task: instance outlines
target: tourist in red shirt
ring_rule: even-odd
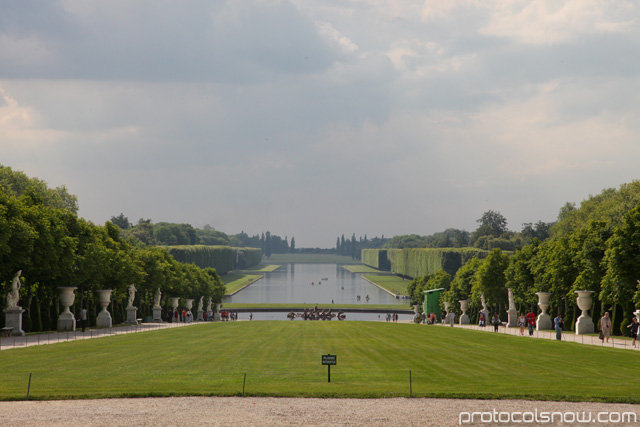
[[[528,323],[529,335],[532,337],[535,324],[535,316],[530,310],[526,317]]]

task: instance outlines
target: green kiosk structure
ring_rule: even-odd
[[[441,295],[445,290],[444,288],[435,289],[424,291],[424,312],[427,316],[430,313],[435,313],[438,323],[441,322],[441,310],[439,304],[439,300]]]

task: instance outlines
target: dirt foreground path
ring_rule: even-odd
[[[591,417],[591,425],[640,425],[640,405],[591,403],[525,401],[517,400],[498,400],[411,399],[403,398],[381,399],[345,399],[218,397],[176,397],[168,398],[0,402],[0,425],[5,426],[187,426],[279,426],[283,425],[304,426],[385,426],[526,425],[581,425],[576,418]],[[552,422],[550,418],[552,412],[556,412]]]

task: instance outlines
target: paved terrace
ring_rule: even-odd
[[[111,328],[87,329],[84,333],[80,330],[65,332],[54,332],[31,334],[24,336],[13,336],[0,338],[0,350],[6,350],[37,345],[53,344],[62,342],[86,339],[98,338],[117,335],[150,331],[169,328],[182,327],[197,324],[195,321],[194,323],[144,323],[137,325],[129,325],[115,326]]]
[[[595,345],[603,347],[619,348],[623,349],[636,350],[640,350],[640,340],[636,343],[636,347],[632,346],[632,340],[628,338],[616,337],[611,336],[609,343],[601,341],[597,335],[577,335],[571,331],[562,331],[562,341],[571,342],[588,345]],[[540,331],[534,330],[533,336],[529,336],[528,328],[525,327],[523,339],[528,338],[532,338],[556,340],[556,331]],[[454,327],[474,330],[486,332],[495,333],[493,325],[488,325],[485,327],[480,327],[476,325],[464,325],[454,324]],[[500,326],[497,333],[507,334],[516,336],[520,336],[520,327],[510,327]],[[438,324],[442,326],[450,327],[449,324]]]

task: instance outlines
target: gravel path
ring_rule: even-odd
[[[0,402],[0,426],[168,426],[271,426],[280,425],[313,426],[447,426],[470,424],[470,415],[461,412],[484,412],[474,416],[474,425],[580,425],[572,422],[543,422],[535,423],[535,412],[539,421],[544,421],[542,412],[561,412],[566,421],[571,421],[575,412],[589,416],[589,411],[595,421],[599,412],[606,411],[604,420],[612,419],[610,423],[594,423],[590,425],[635,425],[639,424],[615,422],[623,412],[631,413],[640,420],[640,405],[508,400],[498,400],[408,399],[404,398],[382,399],[345,399],[221,397],[177,397],[171,398],[121,399],[60,401]],[[517,421],[523,419],[522,423],[513,424],[505,421],[512,415],[505,413],[517,411],[522,415],[513,414]]]

